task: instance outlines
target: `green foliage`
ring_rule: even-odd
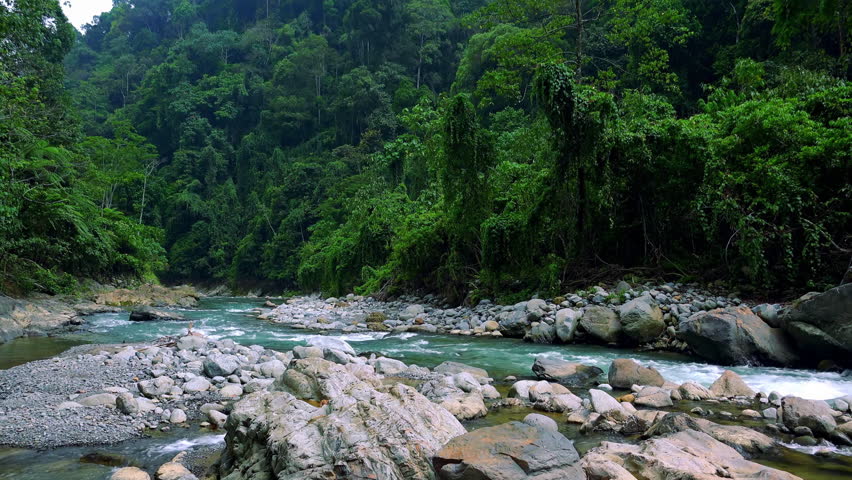
[[[241,0],[143,0],[119,2],[79,36],[77,44],[56,0],[21,0],[0,6],[0,91],[0,180],[10,188],[0,189],[0,264],[6,285],[60,292],[73,288],[71,276],[149,275],[158,270],[165,281],[229,282],[238,287],[393,295],[412,290],[437,291],[457,300],[556,293],[579,275],[606,264],[674,269],[682,276],[724,277],[770,287],[789,287],[839,278],[850,248],[850,115],[848,1],[736,0],[728,3],[691,0],[393,0],[248,2]],[[57,62],[66,57],[66,75]]]

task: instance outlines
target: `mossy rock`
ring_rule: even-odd
[[[557,305],[558,305],[566,301],[566,298],[562,296],[558,296],[558,297],[553,298],[553,303]]]
[[[382,312],[372,312],[367,316],[366,321],[368,324],[373,323],[382,323],[388,319],[387,315]]]

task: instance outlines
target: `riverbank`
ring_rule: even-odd
[[[608,290],[600,286],[550,299],[532,299],[512,305],[497,305],[486,299],[473,308],[450,306],[433,296],[407,297],[385,302],[350,294],[344,298],[296,297],[260,316],[265,319],[292,327],[319,331],[362,332],[415,332],[473,336],[522,338],[527,342],[547,344],[593,344],[650,351],[672,351],[696,355],[716,364],[733,365],[806,366],[839,371],[852,366],[852,317],[852,283],[822,293],[813,293],[785,304],[748,304],[733,294],[715,294],[693,285],[671,283],[660,285],[631,285],[620,282]]]
[[[96,290],[82,297],[60,296],[38,296],[19,299],[0,295],[0,345],[19,337],[52,335],[74,330],[83,324],[86,316],[98,313],[120,312],[125,308],[146,306],[163,307],[179,307],[190,308],[196,306],[201,295],[192,287],[184,286],[170,288],[148,284],[132,289],[107,288]]]
[[[390,465],[393,469],[416,468],[380,478],[431,478],[433,467],[440,478],[456,478],[434,459],[455,458],[451,463],[476,468],[483,460],[476,431],[493,428],[510,443],[527,435],[548,437],[540,451],[529,453],[531,461],[553,457],[553,447],[569,460],[548,464],[543,471],[584,473],[592,479],[603,465],[613,471],[612,458],[656,458],[673,453],[662,448],[660,438],[677,445],[681,457],[700,444],[712,448],[700,461],[718,466],[746,465],[752,474],[764,468],[751,460],[777,461],[793,442],[813,446],[815,454],[843,462],[834,447],[848,441],[852,398],[817,403],[775,393],[754,391],[733,373],[724,373],[710,388],[691,382],[673,384],[653,369],[624,358],[601,370],[539,356],[524,368],[535,373],[526,378],[496,378],[479,366],[448,361],[429,369],[358,350],[343,340],[319,336],[284,352],[193,335],[130,345],[97,345],[77,347],[60,356],[0,372],[0,444],[44,448],[63,445],[104,444],[164,431],[225,432],[225,458],[215,466],[200,467],[210,456],[195,454],[180,462],[201,478],[253,478],[242,473],[280,475],[285,464],[291,474],[306,473],[299,452],[314,451],[312,473],[337,465],[346,457],[351,471],[370,472],[371,465]],[[347,454],[346,440],[333,433],[338,427],[360,439],[359,448],[377,462],[368,464]],[[404,425],[417,426],[418,437],[401,436],[394,426],[405,411]],[[283,463],[258,463],[254,451],[276,452]],[[386,457],[388,451],[403,444],[420,446],[401,457]],[[272,432],[297,434],[299,442],[277,443]],[[325,426],[299,423],[302,412],[308,418],[322,418]],[[523,427],[505,422],[510,419],[524,420],[535,411],[546,418],[532,416]],[[573,444],[561,440],[566,435],[584,445],[575,456]],[[656,465],[658,472],[686,474],[670,466]],[[366,398],[373,398],[367,411],[356,406]],[[792,478],[770,470],[764,471],[773,478]],[[554,426],[557,437],[543,432]],[[732,461],[728,447],[738,452]],[[382,437],[384,445],[371,444]],[[153,475],[159,467],[147,468]]]

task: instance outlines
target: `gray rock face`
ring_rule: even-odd
[[[581,314],[574,310],[565,308],[556,312],[554,325],[558,339],[564,343],[572,342]]]
[[[619,402],[607,393],[600,390],[592,389],[589,392],[591,399],[592,409],[596,412],[612,420],[621,421],[627,418],[629,414]]]
[[[708,389],[694,382],[686,382],[678,388],[678,390],[684,400],[699,401],[714,398],[713,393]]]
[[[189,393],[200,392],[208,391],[211,387],[211,383],[206,379],[202,377],[195,377],[186,382],[182,387],[184,391]]]
[[[735,397],[737,396],[752,397],[757,393],[749,387],[742,379],[739,375],[732,371],[726,370],[711,386],[709,390],[714,396],[725,397]]]
[[[177,347],[182,350],[190,350],[195,351],[202,350],[206,349],[207,345],[207,340],[205,337],[194,335],[190,335],[179,338],[177,342]]]
[[[173,312],[162,310],[154,309],[150,307],[140,307],[131,312],[129,319],[131,321],[137,322],[152,321],[181,321],[185,320],[183,315]]]
[[[773,329],[746,307],[732,307],[696,314],[679,324],[678,335],[699,355],[713,362],[728,365],[778,365],[785,366],[794,364],[798,359],[781,329]]]
[[[433,371],[437,373],[445,374],[454,374],[464,372],[471,373],[474,377],[485,378],[489,377],[486,370],[456,362],[446,361],[433,368]]]
[[[558,432],[558,425],[555,420],[551,418],[544,415],[538,414],[529,414],[524,418],[523,423],[538,428],[555,432]]]
[[[655,369],[651,367],[645,367],[640,365],[632,359],[616,359],[612,363],[609,369],[608,376],[608,383],[615,388],[629,389],[633,385],[653,386],[660,387],[664,385],[665,381],[661,374]]]
[[[692,430],[702,432],[727,445],[741,452],[753,454],[767,452],[776,447],[776,442],[771,438],[759,432],[743,426],[721,425],[705,419],[696,418],[684,413],[668,413],[644,433],[645,437],[662,436],[677,432]]]
[[[669,407],[673,405],[670,392],[659,387],[646,386],[636,394],[634,403],[637,405],[655,408]]]
[[[529,318],[530,314],[527,310],[527,302],[522,302],[515,305],[514,310],[507,312],[503,312],[498,315],[497,320],[500,326],[500,331],[504,336],[516,338],[523,338],[529,325]]]
[[[479,384],[473,376],[465,371],[452,376],[447,376],[426,382],[419,387],[420,392],[430,400],[440,405],[460,420],[467,420],[481,417],[487,414],[487,410]]]
[[[827,437],[833,433],[837,427],[831,407],[824,401],[818,401],[808,400],[797,397],[784,397],[782,400],[782,418],[784,425],[791,429],[798,427],[808,427],[816,436]]]
[[[534,479],[539,480],[573,480],[586,479],[586,475],[578,465],[579,456],[571,441],[553,430],[518,422],[510,422],[498,426],[482,428],[453,439],[436,454],[433,462],[439,478],[449,480],[475,479],[480,480]]]
[[[664,437],[647,440],[637,445],[603,442],[601,446],[591,450],[580,463],[593,479],[607,478],[628,479],[632,478],[653,479],[683,479],[706,480],[726,478],[736,480],[770,479],[777,480],[802,480],[794,475],[749,461],[733,448],[700,431],[687,430],[668,435]],[[611,472],[601,477],[601,472]]]
[[[323,349],[337,350],[348,354],[354,356],[356,355],[354,348],[346,342],[340,339],[334,337],[320,336],[315,336],[309,338],[306,342],[309,347],[315,347]]]
[[[208,356],[203,365],[204,372],[208,377],[225,376],[230,375],[238,370],[240,365],[238,358],[234,355],[218,354]]]
[[[405,385],[383,386],[377,377],[371,382],[362,381],[347,372],[344,367],[319,359],[294,361],[294,369],[307,376],[307,381],[315,384],[319,391],[334,392],[323,407],[315,407],[286,392],[256,392],[245,397],[235,405],[226,423],[226,446],[220,466],[220,476],[225,480],[243,480],[267,478],[317,479],[322,478],[378,478],[390,480],[434,479],[430,458],[451,439],[465,433],[465,429],[450,413]],[[328,364],[324,367],[309,364],[320,362]],[[309,363],[299,368],[299,362]]]
[[[144,471],[136,467],[124,467],[116,471],[111,475],[110,480],[150,480],[150,476]]]
[[[579,322],[579,326],[590,338],[590,340],[600,343],[618,343],[621,339],[623,331],[621,323],[618,318],[617,314],[609,308],[598,306],[592,306],[587,308]]]
[[[662,312],[655,302],[648,297],[640,297],[626,303],[619,308],[619,315],[624,335],[632,344],[638,344],[650,342],[656,339],[662,334],[666,327]]]
[[[796,342],[798,347],[810,355],[816,355],[815,361],[827,358],[833,358],[848,363],[852,353],[852,282],[833,288],[821,294],[809,294],[795,303],[782,320],[787,325],[787,329]],[[800,325],[796,328],[797,323],[808,325],[813,328],[808,328]]]
[[[539,322],[528,331],[524,337],[524,341],[535,343],[548,344],[553,343],[556,337],[556,331],[555,327],[543,322]]]
[[[402,362],[398,360],[391,359],[384,357],[380,357],[375,360],[373,365],[377,373],[385,375],[396,375],[406,370],[407,366]]]
[[[137,384],[138,389],[145,397],[154,398],[168,393],[174,385],[174,381],[170,378],[165,376],[161,376],[151,380],[142,381]]]
[[[596,385],[598,379],[603,372],[600,368],[592,366],[588,366],[577,363],[573,363],[547,356],[538,356],[532,366],[532,370],[538,378],[558,382],[565,385],[572,386],[583,386]]]

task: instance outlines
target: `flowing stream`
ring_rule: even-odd
[[[646,353],[583,345],[537,345],[516,340],[407,333],[392,334],[376,333],[335,334],[361,352],[375,352],[413,364],[432,367],[448,359],[484,368],[497,380],[506,376],[531,377],[530,369],[537,355],[549,355],[606,369],[614,358],[629,357],[658,369],[666,379],[678,383],[690,380],[708,386],[724,371],[723,367],[697,362],[693,358],[667,353]],[[168,460],[179,451],[199,445],[217,445],[223,443],[223,436],[194,428],[176,430],[150,438],[100,448],[74,447],[41,452],[17,449],[0,449],[0,479],[80,479],[107,478],[114,467],[92,462],[86,455],[103,452],[122,456],[124,463],[152,469]],[[20,339],[0,346],[0,369],[52,356],[72,346],[85,343],[145,342],[166,335],[180,335],[186,332],[187,322],[129,322],[127,313],[93,315],[82,332],[62,336]],[[200,308],[181,312],[194,323],[193,329],[216,339],[231,339],[244,345],[258,344],[271,349],[286,350],[301,344],[313,333],[259,320],[251,313],[263,302],[257,298],[203,298]],[[852,394],[852,379],[835,373],[764,367],[733,367],[752,388],[765,392],[776,391],[783,395],[796,395],[811,399],[826,399]],[[852,461],[820,458],[803,452],[788,452],[784,458],[769,459],[764,463],[791,471],[805,478],[852,478]],[[473,428],[515,419],[512,415],[498,413],[467,425]],[[578,440],[578,449],[583,450],[580,437],[569,435]],[[788,468],[792,464],[801,468]]]

